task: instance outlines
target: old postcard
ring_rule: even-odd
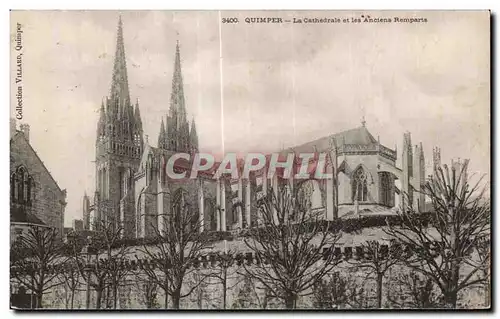
[[[12,309],[195,309],[199,310],[274,309],[370,310],[375,309],[491,309],[490,212],[490,11],[11,11],[10,52],[10,303]]]

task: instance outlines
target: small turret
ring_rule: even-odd
[[[90,228],[90,200],[88,196],[85,191],[83,198],[82,208],[84,229],[87,230],[91,229]]]
[[[401,184],[402,188],[401,197],[401,202],[404,210],[411,206],[413,199],[413,193],[410,181],[413,174],[413,154],[411,140],[411,132],[405,132],[403,138],[402,163],[402,171],[403,171]]]
[[[421,142],[420,144],[415,146],[415,151],[413,159],[413,168],[414,186],[416,190],[413,200],[416,209],[423,211],[425,204],[425,196],[423,192],[423,188],[425,183],[425,161],[423,147]]]
[[[97,128],[97,132],[96,136],[97,138],[97,142],[98,142],[103,138],[105,137],[106,133],[106,116],[105,112],[104,101],[101,101],[101,105],[100,107],[98,124]]]

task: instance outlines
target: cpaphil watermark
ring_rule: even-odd
[[[15,45],[16,57],[16,71],[14,79],[16,87],[16,100],[15,115],[16,119],[21,120],[23,117],[23,66],[23,41],[22,39],[23,35],[22,24],[17,23],[16,28]]]
[[[327,172],[327,163],[328,153],[291,153],[287,154],[279,153],[268,154],[254,153],[248,153],[244,159],[238,159],[236,153],[227,153],[221,162],[216,162],[214,155],[207,153],[197,153],[192,155],[187,153],[174,153],[167,161],[162,163],[164,171],[168,178],[177,180],[182,179],[196,179],[202,172],[205,176],[207,173],[214,179],[218,179],[224,175],[230,175],[232,179],[248,179],[251,173],[259,171],[266,175],[271,180],[277,173],[281,179],[307,179],[311,178],[320,179],[333,179],[333,174]]]

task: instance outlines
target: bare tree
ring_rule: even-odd
[[[80,273],[85,282],[96,291],[96,308],[101,309],[104,296],[105,305],[116,309],[118,297],[118,289],[120,282],[129,272],[128,268],[122,266],[126,260],[129,250],[125,243],[121,241],[122,228],[118,226],[112,219],[96,221],[96,231],[94,235],[87,244],[86,248],[85,257],[81,249],[82,244],[75,241],[72,245],[73,247],[73,257]],[[111,294],[111,305],[108,305],[108,298]],[[108,296],[103,295],[109,291]]]
[[[386,295],[389,303],[392,308],[398,307],[399,308],[411,308],[426,309],[437,308],[441,304],[440,297],[436,292],[436,286],[433,280],[415,271],[411,271],[408,273],[403,273],[392,279]]]
[[[268,288],[264,287],[258,287],[253,279],[244,272],[238,272],[242,279],[239,283],[243,283],[237,288],[237,292],[231,308],[236,309],[249,309],[253,308],[268,309],[269,303],[273,298],[270,294]]]
[[[245,271],[252,279],[256,280],[269,290],[271,295],[284,301],[286,308],[290,309],[295,308],[299,296],[305,296],[312,293],[312,287],[318,282],[340,262],[331,252],[340,235],[338,232],[330,232],[328,222],[323,220],[323,216],[311,210],[310,197],[306,196],[298,196],[302,193],[298,184],[293,195],[287,186],[282,187],[276,191],[272,189],[257,203],[265,226],[249,230],[249,236],[244,239],[245,245],[257,256],[257,263],[250,266],[244,265]]]
[[[400,242],[409,254],[402,254],[400,260],[407,266],[433,280],[442,292],[446,307],[456,308],[458,294],[462,289],[485,282],[487,279],[477,273],[486,266],[474,256],[473,251],[490,232],[490,207],[483,197],[486,187],[480,187],[481,179],[471,188],[468,182],[465,163],[459,172],[454,167],[450,170],[447,165],[437,168],[436,176],[430,179],[424,186],[424,194],[430,198],[432,202],[433,210],[427,221],[419,212],[411,208],[403,209],[399,214],[401,221],[400,225],[390,225],[386,232]]]
[[[197,309],[203,309],[204,304],[207,304],[207,301],[209,301],[210,295],[206,290],[208,286],[208,284],[205,275],[205,274],[200,273],[203,271],[198,268],[196,272],[192,273],[192,275],[190,283],[193,284],[197,285],[197,288],[193,291],[192,296],[194,301],[197,306]],[[200,281],[202,281],[201,284],[196,284]]]
[[[158,305],[157,301],[158,289],[158,285],[154,282],[150,281],[147,277],[139,273],[135,275],[135,286],[137,290],[141,295],[145,304],[147,309],[156,309]]]
[[[241,286],[237,288],[237,292],[231,308],[236,309],[248,309],[261,307],[261,304],[256,290],[257,290],[254,284],[251,279],[247,276],[243,274],[242,279],[243,277]]]
[[[26,233],[18,237],[16,241],[12,244],[10,253],[11,279],[15,279],[35,294],[35,301],[33,308],[42,308],[42,302],[43,294],[52,288],[62,284],[57,278],[59,274],[59,269],[63,266],[67,259],[62,254],[62,245],[55,228],[33,226],[28,229]]]
[[[148,267],[144,270],[149,279],[154,282],[165,291],[165,296],[171,296],[174,309],[179,309],[181,299],[190,295],[210,275],[204,275],[199,281],[189,288],[186,293],[182,293],[183,282],[185,278],[195,271],[193,263],[199,259],[207,249],[211,248],[209,238],[205,232],[201,232],[201,223],[197,211],[194,210],[190,203],[185,200],[185,190],[179,188],[172,196],[172,206],[170,214],[166,214],[167,220],[165,227],[165,231],[160,231],[157,227],[153,227],[155,234],[155,243],[151,245],[143,245],[141,250],[154,267]],[[167,299],[164,306],[167,307]]]
[[[357,286],[355,281],[342,277],[338,271],[327,275],[313,287],[313,305],[315,308],[326,309],[336,309],[353,308],[357,309],[362,308],[368,308],[368,304],[365,299],[365,292],[363,288]]]
[[[327,275],[324,279],[316,284],[313,288],[313,306],[316,308],[325,309],[329,309],[333,308],[338,309],[345,307],[348,301],[348,286],[347,280],[341,277],[337,271],[331,275]]]
[[[126,267],[124,267],[124,263],[128,258],[130,250],[124,241],[121,240],[124,230],[122,226],[117,226],[117,224],[112,218],[105,221],[101,221],[98,234],[98,240],[102,241],[97,250],[104,250],[104,256],[108,273],[107,278],[108,276],[109,283],[107,287],[108,291],[108,296],[111,295],[110,299],[112,303],[110,306],[114,309],[117,309],[118,295],[118,291],[120,284],[127,275],[130,274],[130,270]]]
[[[236,253],[233,251],[226,252],[217,254],[218,269],[210,273],[211,277],[216,279],[215,284],[219,284],[222,285],[222,309],[227,309],[227,292],[235,287],[240,282],[236,282],[229,286],[227,285],[232,279],[236,279],[238,272],[239,268],[236,263],[235,260]]]
[[[389,269],[398,262],[398,258],[399,252],[396,245],[383,245],[376,241],[367,241],[359,246],[361,256],[358,256],[358,260],[352,260],[348,262],[357,269],[366,271],[367,278],[374,276],[376,283],[376,294],[377,308],[382,308],[382,300],[383,280],[384,276]]]
[[[60,273],[59,279],[64,282],[65,290],[70,293],[69,298],[69,305],[66,306],[70,309],[74,309],[74,303],[75,293],[81,284],[82,283],[81,278],[81,274],[76,266],[76,263],[74,263],[74,260],[70,260],[63,269]]]

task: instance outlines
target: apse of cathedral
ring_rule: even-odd
[[[166,218],[170,209],[171,193],[183,188],[202,221],[203,231],[237,231],[259,224],[259,213],[256,207],[257,198],[270,189],[278,189],[279,177],[276,173],[270,179],[266,167],[245,179],[241,178],[235,179],[225,176],[216,179],[213,174],[202,174],[196,179],[173,180],[166,177],[165,164],[172,155],[178,153],[196,153],[199,147],[195,120],[188,121],[183,85],[180,45],[176,45],[169,107],[164,109],[166,121],[162,120],[156,146],[150,145],[150,141],[144,139],[139,101],[132,103],[129,91],[122,20],[118,22],[117,38],[110,93],[102,102],[97,127],[96,154],[96,189],[92,198],[86,195],[83,199],[84,227],[91,230],[98,220],[105,220],[122,227],[124,236],[140,238],[154,235],[154,229],[162,230],[165,226]],[[280,153],[327,153],[326,171],[334,174],[332,179],[310,179],[304,185],[304,192],[310,199],[313,210],[321,213],[325,219],[350,218],[373,215],[394,215],[399,205],[411,205],[421,211],[426,211],[426,199],[419,191],[426,179],[425,160],[422,144],[412,145],[410,132],[403,135],[403,148],[401,152],[401,167],[396,166],[398,151],[384,145],[370,133],[364,120],[360,126],[281,151]],[[440,165],[440,150],[435,148],[433,156],[433,166]]]

